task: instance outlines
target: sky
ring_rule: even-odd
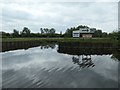
[[[95,0],[91,0],[91,2],[87,0],[78,0],[63,0],[59,0],[56,2],[53,0],[45,1],[41,0],[4,0],[0,1],[0,6],[2,9],[0,16],[0,18],[2,21],[0,23],[0,30],[3,31],[11,33],[13,32],[13,29],[18,29],[16,30],[22,31],[23,27],[28,27],[31,31],[32,32],[36,32],[34,33],[40,32],[40,28],[55,28],[57,33],[60,33],[60,31],[65,32],[67,28],[76,27],[79,25],[85,25],[90,27],[93,28],[101,29],[104,32],[109,32],[107,33],[114,31],[118,28],[118,4],[117,0],[98,0],[100,1]]]

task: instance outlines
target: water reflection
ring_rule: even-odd
[[[3,88],[117,88],[118,86],[118,62],[111,57],[113,56],[118,59],[117,51],[116,54],[113,54],[113,48],[110,46],[109,48],[106,44],[105,47],[94,47],[95,46],[90,47],[86,47],[86,45],[81,46],[76,44],[72,46],[71,44],[65,45],[63,45],[59,43],[58,45],[50,43],[51,44],[41,44],[37,47],[30,48],[26,50],[17,50],[2,52],[2,75],[3,83],[2,81]]]
[[[88,67],[86,68],[90,67],[94,67],[95,65],[92,60],[91,55],[82,55],[82,57],[81,59],[79,55],[78,57],[73,56],[72,59],[73,63],[79,65],[80,68],[83,68]]]
[[[70,43],[66,42],[68,43],[59,43],[58,48],[57,52],[58,51],[60,53],[62,53],[72,55],[79,55],[77,56],[82,55],[112,55],[111,59],[112,58],[113,58],[117,60],[120,60],[120,52],[117,47],[113,47],[110,43],[99,43],[95,44],[89,43],[91,44],[87,43],[72,43],[68,42]]]
[[[42,46],[39,48],[44,49],[48,49],[49,48],[54,49],[56,44],[54,43],[49,43],[45,44],[39,46]]]
[[[120,50],[113,50],[113,52],[111,58],[116,61],[120,61]]]
[[[54,49],[55,47],[55,43],[45,43],[47,42],[43,43],[42,43],[38,41],[31,41],[33,42],[29,41],[24,41],[20,42],[3,42],[2,45],[2,51],[0,51],[1,52],[10,51],[11,50],[24,49],[26,50],[33,47],[41,46],[41,49],[46,49],[50,48]]]

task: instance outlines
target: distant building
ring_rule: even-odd
[[[88,38],[92,38],[92,36],[96,29],[94,28],[78,28],[80,29],[76,31],[72,31],[74,32],[72,33],[73,37],[79,37]]]

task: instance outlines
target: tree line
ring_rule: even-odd
[[[53,28],[48,29],[50,28],[40,28],[40,32],[36,33],[32,33],[30,29],[26,27],[24,27],[22,31],[19,31],[15,29],[13,29],[13,33],[10,33],[2,32],[2,36],[3,38],[8,37],[12,37],[10,38],[14,37],[12,38],[17,37],[61,37],[61,34],[57,34],[55,29]]]
[[[12,38],[17,37],[72,37],[72,32],[78,30],[80,29],[78,28],[90,28],[88,26],[78,25],[80,26],[68,28],[65,32],[66,33],[61,34],[63,33],[61,32],[58,34],[54,28],[40,28],[40,32],[36,33],[32,33],[30,29],[26,27],[24,27],[22,31],[19,31],[15,29],[13,29],[13,33],[0,32],[2,33],[2,36],[3,38],[8,37],[12,37],[10,38],[14,37]],[[120,34],[120,31],[113,31],[112,33],[102,32],[103,31],[95,28],[94,27],[95,31],[93,35],[93,37],[105,38],[110,37],[110,38],[114,38],[118,39]]]
[[[120,30],[118,31],[114,31],[110,33],[104,32],[102,32],[102,30],[94,28],[95,32],[93,33],[93,37],[105,38],[109,37],[110,38],[118,39],[120,35]],[[64,34],[64,36],[68,37],[72,37],[72,32],[75,31],[79,30],[79,28],[90,28],[88,26],[78,25],[80,26],[68,28]]]

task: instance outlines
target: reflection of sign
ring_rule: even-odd
[[[93,62],[92,63],[91,55],[82,55],[82,56],[81,60],[79,55],[78,58],[77,58],[73,56],[72,59],[74,64],[78,64],[80,67],[81,68],[90,67],[94,67],[95,66]]]
[[[58,51],[60,53],[66,53],[70,55],[109,55],[113,53],[114,50],[115,52],[115,47],[112,47],[114,46],[110,43],[96,43],[84,42],[80,43],[82,42],[62,42],[60,43],[59,43],[57,52]]]
[[[111,55],[112,53],[113,57],[114,57],[118,59],[119,61],[120,59],[120,53],[119,46],[117,47],[115,46],[111,43],[96,43],[82,42],[60,42],[58,45],[58,50],[57,51],[58,53],[62,53],[72,55],[79,55],[77,56],[82,55]]]
[[[92,36],[92,34],[82,34],[82,37],[85,38],[91,38]]]

